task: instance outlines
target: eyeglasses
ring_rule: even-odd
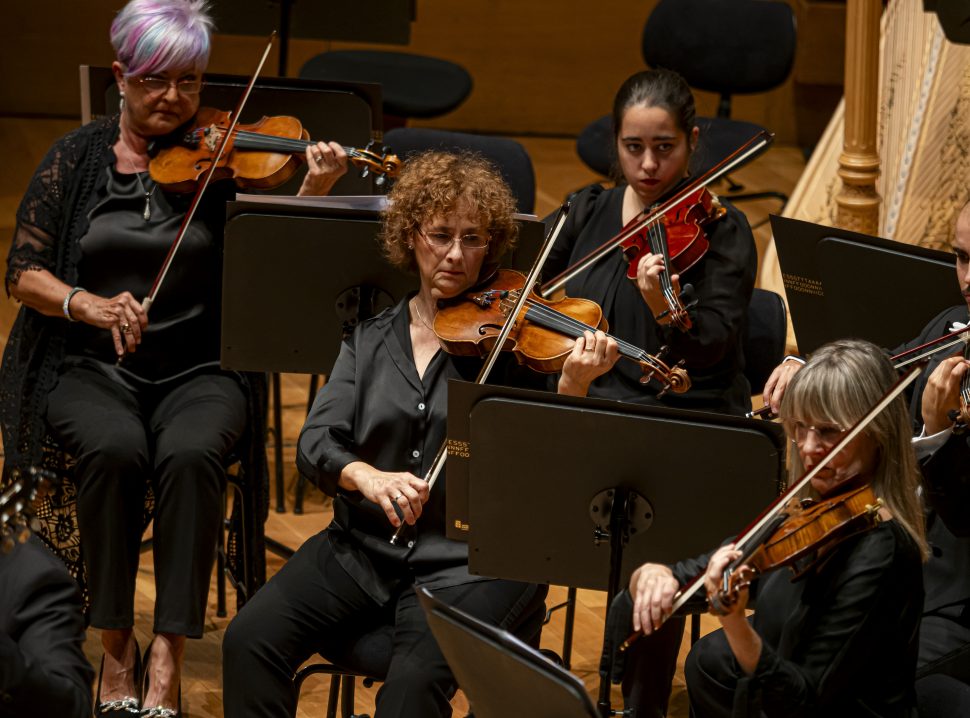
[[[419,232],[433,249],[442,250],[451,246],[454,241],[459,241],[463,249],[482,249],[488,246],[490,239],[489,235],[468,234],[455,237],[450,233],[438,231],[425,231],[419,228]]]
[[[203,80],[185,78],[177,80],[171,80],[155,76],[149,75],[132,79],[139,83],[147,94],[160,94],[166,92],[169,87],[174,87],[179,94],[189,96],[199,94],[204,84]]]
[[[806,424],[800,421],[795,421],[791,426],[791,434],[794,438],[795,443],[799,445],[804,444],[808,437],[809,432],[814,432],[819,443],[824,446],[829,447],[835,444],[840,440],[847,430],[841,426],[832,424],[815,426]]]

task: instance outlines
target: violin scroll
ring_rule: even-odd
[[[390,153],[390,149],[386,146],[382,146],[379,153],[372,149],[376,143],[372,139],[364,149],[350,148],[345,148],[350,161],[361,170],[361,176],[365,178],[372,172],[378,175],[374,181],[377,186],[382,187],[389,179],[393,181],[399,175],[402,163],[396,155]]]
[[[683,367],[684,360],[681,360],[671,367],[662,360],[667,353],[669,349],[665,344],[655,356],[644,353],[638,358],[643,374],[640,379],[640,384],[648,384],[653,378],[661,383],[662,387],[656,396],[661,396],[669,390],[676,394],[684,393],[690,388],[691,382],[687,372]]]

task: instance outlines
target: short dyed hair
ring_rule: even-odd
[[[518,235],[518,226],[513,218],[517,206],[511,191],[496,168],[480,155],[466,151],[456,152],[431,151],[409,158],[388,197],[389,203],[383,215],[380,239],[387,259],[398,268],[413,271],[417,269],[413,248],[413,243],[422,224],[438,216],[466,208],[479,218],[480,226],[491,236],[483,265],[496,264],[505,252],[513,247]]]
[[[142,76],[188,67],[204,70],[208,63],[213,23],[208,11],[208,0],[131,0],[117,15],[111,25],[110,38],[118,61],[125,66],[125,77]]]

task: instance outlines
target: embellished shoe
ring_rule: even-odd
[[[179,681],[177,704],[177,709],[168,708],[160,706],[150,707],[144,707],[137,713],[143,718],[181,718],[182,713],[181,708],[181,685]],[[142,698],[148,695],[150,683],[149,667],[152,644],[149,644],[146,650],[143,661],[144,670],[142,688]]]
[[[104,655],[102,658],[98,678],[98,685],[94,708],[94,718],[129,718],[140,713],[140,701],[139,697],[128,696],[118,699],[107,701],[101,701],[102,676],[104,665]],[[141,684],[142,676],[142,656],[136,640],[135,642],[135,652],[134,683],[136,687]]]

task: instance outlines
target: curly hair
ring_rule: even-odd
[[[496,264],[505,252],[513,247],[518,235],[518,226],[512,217],[517,206],[510,189],[494,165],[476,153],[465,151],[455,152],[429,151],[408,159],[395,185],[388,196],[388,206],[383,214],[380,240],[386,257],[396,267],[410,271],[418,270],[411,245],[422,224],[436,217],[467,208],[478,217],[481,227],[491,236],[483,265]]]

